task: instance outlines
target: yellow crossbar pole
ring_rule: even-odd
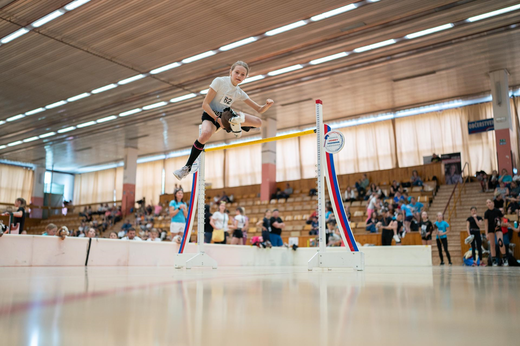
[[[226,145],[217,147],[208,148],[203,151],[208,152],[222,150],[239,147],[270,142],[291,138],[298,137],[315,133],[315,129],[310,129],[312,130],[303,131],[284,135],[257,140],[245,142]]]

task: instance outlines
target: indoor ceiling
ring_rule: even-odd
[[[519,0],[425,0],[335,1],[285,0],[244,1],[92,0],[10,42],[0,45],[0,125],[0,159],[42,165],[59,171],[74,172],[85,167],[122,161],[125,146],[138,147],[139,156],[162,154],[190,147],[197,135],[203,97],[199,92],[207,88],[214,77],[225,75],[233,61],[243,60],[251,64],[251,76],[264,75],[263,79],[242,86],[254,100],[261,104],[269,97],[276,103],[263,117],[276,118],[278,130],[309,127],[315,121],[313,100],[319,98],[324,101],[325,120],[339,120],[490,92],[488,71],[507,69],[510,74],[510,85],[520,86],[520,9],[474,22],[465,21],[471,17],[519,4]],[[69,4],[72,0],[9,1],[0,0],[0,39]],[[32,111],[111,84],[118,87],[38,112]],[[216,54],[197,61],[187,62],[161,73],[149,74],[153,70],[210,51]],[[354,3],[354,9],[316,22],[308,18]],[[403,39],[406,35],[454,22],[453,28],[411,39]],[[265,36],[265,32],[306,19],[306,25],[272,36]],[[58,134],[58,130],[113,116],[113,120]],[[350,52],[348,56],[316,65],[308,65],[310,61],[341,52]],[[220,47],[254,36],[257,41],[226,51],[218,51]],[[352,52],[357,48],[394,39],[394,44],[363,52]],[[299,64],[304,67],[291,72],[270,77],[266,73]],[[121,117],[121,113],[161,102],[166,101],[162,106]],[[117,82],[144,73],[144,78],[122,85]],[[233,139],[219,132],[211,141],[220,142]],[[192,98],[176,103],[169,100],[193,93]],[[46,138],[38,137],[48,133],[57,133]],[[242,102],[236,108],[248,110]],[[5,121],[18,115],[20,119]]]

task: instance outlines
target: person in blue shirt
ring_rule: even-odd
[[[184,231],[185,225],[187,221],[188,209],[187,204],[183,200],[183,190],[180,188],[174,191],[174,199],[169,204],[169,214],[171,218],[170,233],[171,231],[172,238],[177,235],[182,235]]]
[[[442,251],[442,247],[444,247],[444,250],[448,259],[449,265],[452,265],[450,254],[448,250],[448,244],[447,235],[450,230],[450,225],[445,221],[443,217],[443,213],[439,212],[437,215],[437,220],[434,224],[434,227],[437,231],[436,241],[440,259],[441,261],[440,265],[444,265],[444,260]]]
[[[413,221],[414,216],[412,208],[408,205],[406,204],[406,200],[400,200],[399,203],[401,211],[403,214],[404,225],[405,227],[404,232],[404,236],[406,232],[410,232],[411,231],[410,227],[412,219]]]
[[[502,169],[501,174],[498,178],[498,182],[500,183],[502,182],[506,184],[506,186],[510,186],[509,185],[512,181],[512,176],[508,174],[508,173],[507,169]]]
[[[409,203],[410,201],[409,207],[412,209],[413,213],[417,220],[420,220],[420,216],[422,209],[425,206],[422,204],[423,203],[417,202],[415,197],[409,197]]]

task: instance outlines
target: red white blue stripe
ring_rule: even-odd
[[[351,251],[359,251],[346,214],[342,199],[337,177],[333,158],[333,154],[326,153],[327,175],[326,177],[328,184],[332,202],[335,210],[336,218],[340,225],[340,229],[343,233],[343,239],[346,240]],[[328,125],[324,124],[324,134],[328,133],[331,129]]]
[[[191,192],[190,201],[189,203],[188,214],[182,239],[179,249],[179,254],[182,254],[184,252],[185,246],[188,241],[190,237],[193,224],[194,220],[194,212],[196,204],[198,193],[198,172],[194,173]]]

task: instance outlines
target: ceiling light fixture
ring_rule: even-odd
[[[59,101],[52,104],[50,104],[44,107],[47,109],[51,109],[54,108],[67,104],[67,101],[61,100],[63,101]]]
[[[350,4],[345,6],[314,16],[309,19],[314,22],[318,21],[346,12],[353,10],[357,8],[356,4]]]
[[[123,117],[134,114],[141,112],[143,110],[140,108],[136,108],[134,109],[120,113],[119,116],[122,117]]]
[[[303,26],[307,24],[308,22],[304,20],[301,20],[278,28],[268,31],[264,34],[267,36],[272,36]]]
[[[396,43],[397,41],[393,39],[389,39],[391,40],[388,40],[376,43],[358,48],[354,49],[354,52],[359,53],[375,49],[386,46],[391,45]]]
[[[91,94],[87,92],[68,98],[67,101],[69,102],[73,102],[87,97],[91,96]]]
[[[346,52],[343,52],[339,53],[328,56],[310,61],[309,63],[312,65],[316,65],[330,61],[344,57],[348,56],[349,54]]]
[[[265,78],[265,76],[263,75],[256,75],[258,76],[254,76],[247,78],[241,83],[239,84],[241,85],[249,83],[260,80]]]
[[[117,116],[116,115],[113,115],[106,117],[96,120],[97,123],[102,123],[117,119]]]
[[[423,36],[441,31],[449,29],[454,27],[454,24],[450,23],[447,24],[428,29],[406,35],[405,38],[410,39],[411,39]]]
[[[173,98],[169,101],[172,103],[174,103],[182,101],[193,98],[197,96],[195,93],[191,93],[179,97]]]
[[[16,141],[14,142],[8,143],[7,146],[9,147],[18,145],[24,143],[21,141]]]
[[[82,128],[94,125],[96,124],[96,121],[90,121],[85,123],[79,124],[78,123],[77,128]]]
[[[161,102],[157,102],[159,103],[152,104],[142,107],[143,110],[148,110],[161,107],[166,105],[169,103],[164,101],[163,101]]]
[[[49,22],[59,17],[65,13],[65,11],[60,9],[61,10],[57,10],[45,16],[38,20],[37,20],[31,24],[34,28],[36,28],[40,27]]]
[[[18,30],[7,36],[6,36],[0,40],[0,43],[5,44],[19,37],[24,35],[30,31],[31,30],[24,28],[22,28]]]
[[[43,134],[38,137],[41,139],[49,137],[56,135],[56,133],[54,132],[48,132],[50,133]]]
[[[25,117],[25,115],[24,114],[21,114],[14,116],[6,119],[7,122],[11,122]]]
[[[110,90],[117,87],[117,84],[113,84],[115,83],[111,84],[95,89],[91,91],[93,94],[97,94],[105,91]]]
[[[187,58],[182,60],[182,63],[187,64],[196,61],[212,56],[216,54],[216,51],[208,51],[203,53]]]
[[[77,0],[68,4],[64,7],[67,11],[71,11],[85,4],[86,3],[90,2],[90,0]]]
[[[243,39],[227,45],[225,45],[219,48],[220,51],[226,51],[245,45],[256,41],[258,39],[255,37],[248,37],[250,38]]]
[[[61,133],[65,133],[76,129],[76,127],[72,126],[64,128],[63,128],[57,131],[57,132],[61,134]]]
[[[140,74],[132,77],[130,77],[126,79],[120,81],[116,84],[123,85],[124,85],[143,78],[147,75],[141,74]]]
[[[45,108],[41,107],[42,108],[38,108],[24,113],[26,116],[35,114],[45,111]]]
[[[303,65],[299,64],[298,64],[296,65],[295,65],[280,69],[266,73],[270,76],[274,76],[290,72],[303,68]]]
[[[181,64],[177,62],[176,62],[169,64],[152,70],[151,69],[150,74],[156,74],[175,68],[181,66]]]
[[[24,143],[30,142],[40,139],[38,136],[33,136],[35,137],[31,137],[23,140]]]
[[[484,19],[488,18],[502,14],[520,9],[520,3],[516,5],[497,10],[479,15],[471,17],[466,20],[469,22],[475,22]]]

